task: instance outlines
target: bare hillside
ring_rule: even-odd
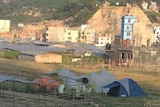
[[[152,24],[148,18],[145,14],[138,6],[133,7],[129,7],[111,6],[105,5],[99,9],[93,16],[89,21],[88,19],[88,24],[89,24],[91,29],[95,29],[97,32],[104,33],[111,33],[113,35],[119,35],[121,32],[121,20],[122,16],[127,15],[133,15],[137,17],[137,22],[135,23],[134,30],[135,37],[137,37],[141,36],[142,41],[143,43],[143,39],[150,39],[150,41],[153,41],[153,33]]]
[[[62,22],[64,21],[52,20],[50,21],[46,21],[38,23],[26,25],[23,30],[26,31],[31,31],[36,30],[34,31],[38,30],[38,31],[43,29],[43,31],[46,25],[50,26],[59,27],[65,27],[64,23]]]

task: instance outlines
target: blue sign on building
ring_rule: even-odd
[[[122,26],[121,31],[121,35],[123,40],[128,40],[126,39],[132,40],[133,36],[133,27],[134,23],[136,20],[137,19],[136,16],[123,16],[122,19],[122,24],[121,28]]]

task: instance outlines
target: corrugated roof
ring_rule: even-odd
[[[18,51],[24,53],[28,53],[32,54],[30,53],[35,54],[42,53],[51,52],[55,52],[60,53],[65,52],[69,49],[65,48],[52,47],[52,48],[48,46],[41,46],[33,45],[29,45],[23,44],[25,45],[17,44],[2,44],[1,46],[0,44],[0,49],[8,49]]]
[[[65,49],[56,48],[52,49],[48,49],[34,50],[26,50],[21,52],[21,54],[33,55],[34,56],[35,55],[47,53],[53,53],[62,54],[66,52],[67,52],[68,49]]]
[[[70,52],[68,51],[72,50],[74,55],[82,55],[87,52],[91,53],[92,54],[100,55],[105,54],[105,47],[98,47],[91,45],[80,43],[63,42],[49,43],[43,44],[43,42],[40,42],[38,43],[43,45],[27,44],[5,44],[1,43],[0,45],[0,49],[8,49],[18,51],[24,54],[24,53],[34,55],[44,53],[53,52],[57,53],[61,53]],[[66,46],[64,47],[57,47],[51,46],[54,44],[61,44]]]

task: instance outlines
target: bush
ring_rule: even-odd
[[[158,17],[160,17],[160,14],[159,14],[155,12],[145,11],[145,13],[152,23],[159,23]]]
[[[4,54],[4,58],[13,59],[18,59],[19,55],[19,52],[13,51],[5,51]]]
[[[70,55],[63,55],[62,58],[62,62],[65,63],[71,63],[72,61],[72,56]]]

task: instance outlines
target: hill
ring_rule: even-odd
[[[15,27],[18,23],[22,23],[27,24],[34,22],[41,22],[47,20],[58,20],[71,19],[68,21],[66,21],[66,24],[75,25],[79,25],[81,21],[81,23],[83,23],[92,16],[92,15],[97,9],[97,8],[96,4],[100,3],[99,0],[57,0],[0,0],[0,19],[8,19],[12,21],[11,25]]]
[[[88,20],[88,24],[89,24],[91,29],[95,29],[98,32],[103,33],[101,34],[108,33],[109,33],[113,35],[119,35],[121,32],[121,20],[122,16],[127,15],[133,15],[137,17],[137,20],[134,26],[134,34],[137,36],[141,35],[143,40],[143,38],[147,39],[151,39],[152,40],[153,31],[152,24],[146,15],[140,7],[136,6],[132,7],[120,6],[112,6],[104,5],[93,15],[91,19]]]
[[[121,20],[122,16],[127,15],[133,15],[137,17],[137,20],[134,25],[134,38],[141,41],[141,43],[146,43],[147,40],[150,40],[151,44],[154,40],[153,31],[153,25],[152,23],[142,9],[138,6],[129,7],[123,6],[112,6],[104,4],[101,8],[100,6],[99,8],[93,15],[85,24],[88,24],[90,28],[95,30],[97,34],[103,34],[101,35],[107,34],[111,34],[114,41],[114,36],[116,35],[120,35],[121,33]],[[43,29],[47,23],[48,26],[49,25],[53,26],[55,25],[58,27],[62,27],[66,26],[65,21],[67,20],[59,20],[61,21],[55,20],[51,20],[53,21],[44,21],[40,23],[37,23],[37,25],[29,25],[24,28],[27,29]],[[82,22],[81,24],[83,24]],[[80,27],[79,25],[78,27]]]
[[[48,20],[65,20],[65,24],[73,27],[74,26],[80,26],[83,22],[83,24],[87,22],[92,16],[106,0],[61,0],[0,0],[0,19],[7,19],[11,20],[11,26],[12,26],[16,27],[18,23],[31,24],[29,23],[38,22],[42,22]],[[125,6],[125,3],[129,2],[130,3],[134,3],[138,5],[140,4],[141,0],[123,0],[119,1],[119,3],[120,6]],[[107,0],[110,4],[110,5],[114,6],[116,4],[117,0]],[[154,0],[152,1],[157,1],[157,4],[159,4],[159,1],[158,0]],[[152,0],[148,0],[148,2],[150,1]]]
[[[56,24],[56,26],[68,26],[72,27],[76,26],[78,27],[82,24],[89,24],[91,29],[95,29],[97,33],[106,34],[104,33],[115,35],[119,35],[121,32],[121,17],[125,15],[135,15],[138,19],[136,23],[135,22],[134,34],[136,38],[142,39],[142,42],[148,40],[153,41],[152,30],[152,24],[146,15],[140,7],[138,6],[131,7],[121,6],[104,5],[102,6],[101,7],[101,3],[105,2],[102,0],[50,0],[18,0],[0,0],[0,19],[10,19],[11,21],[11,26],[13,27],[17,26],[18,23],[23,23],[27,25],[30,24],[26,29],[43,29],[46,23],[52,24],[50,25]],[[125,4],[126,0],[122,0]],[[131,1],[135,3],[136,0]],[[115,2],[114,0],[111,2]]]

